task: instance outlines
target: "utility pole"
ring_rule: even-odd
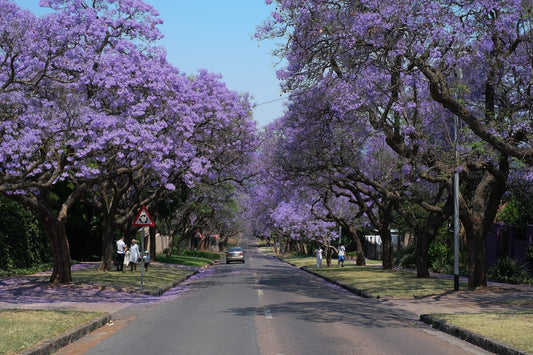
[[[457,115],[454,115],[454,141],[455,163],[455,170],[453,179],[454,201],[454,290],[457,291],[459,290],[459,253],[460,249],[459,238],[460,234],[459,201],[459,172],[458,165],[459,161],[458,146],[458,119]],[[458,73],[459,79],[459,85],[462,81],[462,71],[459,67]]]

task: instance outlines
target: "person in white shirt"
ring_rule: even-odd
[[[139,263],[140,257],[141,259],[139,248],[137,244],[135,239],[132,239],[132,244],[130,249],[130,253],[129,260],[130,269],[133,273],[134,269],[136,272],[136,265],[138,261]]]
[[[345,256],[345,251],[346,251],[345,247],[340,243],[338,249],[338,264],[342,267],[344,266]]]
[[[117,250],[117,254],[116,261],[117,271],[121,271],[124,272],[124,262],[125,252],[126,246],[124,240],[124,236],[123,236],[116,242]]]
[[[319,246],[315,251],[316,256],[317,260],[317,268],[319,269],[321,265],[323,252],[323,249]]]

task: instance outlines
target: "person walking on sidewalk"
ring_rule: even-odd
[[[121,271],[124,272],[124,261],[125,255],[126,245],[124,241],[124,236],[122,236],[116,243],[117,251],[117,255],[116,259],[117,265],[117,271]]]
[[[315,251],[316,256],[317,260],[316,259],[317,265],[317,269],[321,269],[320,268],[322,262],[323,250],[320,245]]]
[[[129,261],[130,267],[131,272],[136,271],[136,263],[140,261],[141,257],[140,253],[139,248],[135,239],[132,239],[132,244],[130,250],[130,257]]]
[[[338,248],[338,264],[342,267],[344,266],[345,256],[346,249],[345,248],[343,244],[341,243]]]

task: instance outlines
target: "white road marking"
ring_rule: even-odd
[[[258,289],[257,292],[258,296],[262,296],[264,293],[262,289]]]

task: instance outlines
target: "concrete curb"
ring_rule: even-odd
[[[433,328],[468,342],[493,353],[504,355],[527,355],[528,353],[490,339],[484,337],[480,335],[456,326],[447,323],[431,315],[424,314],[420,316],[420,321],[429,324]]]
[[[51,339],[45,340],[34,347],[21,353],[23,355],[44,355],[53,354],[63,347],[80,339],[95,330],[107,324],[112,319],[111,314],[106,314],[68,331]]]
[[[197,270],[178,280],[174,281],[171,285],[164,287],[158,289],[158,290],[151,292],[147,291],[143,291],[144,294],[147,294],[153,296],[160,296],[164,294],[164,293],[177,286],[188,279],[195,275],[200,271],[198,270]]]
[[[306,268],[300,267],[300,269],[314,275],[323,279],[326,281],[336,285],[353,293],[361,297],[366,298],[374,298],[374,297],[363,291],[358,289],[342,283],[338,281],[322,275],[311,270]]]

